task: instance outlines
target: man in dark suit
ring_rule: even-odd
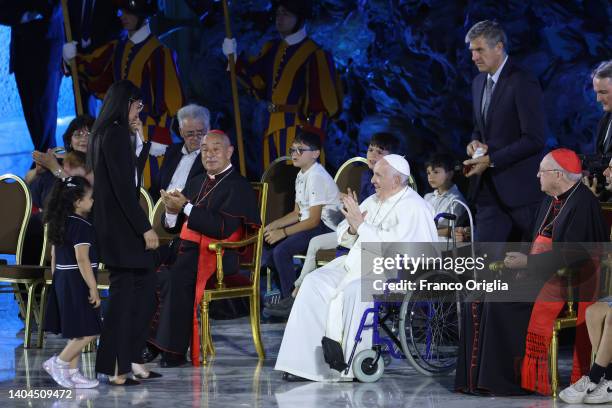
[[[57,122],[57,102],[61,77],[61,61],[63,37],[62,14],[59,0],[34,0],[28,1],[0,0],[0,24],[11,26],[10,61],[9,73],[14,73],[25,119],[35,150],[45,152],[56,145],[55,137]]]
[[[117,14],[117,9],[113,1],[105,0],[68,0],[68,9],[71,26],[72,38],[76,43],[78,52],[84,54],[90,53],[97,48],[111,41],[120,37],[122,30],[122,26]],[[83,112],[95,117],[95,97],[87,92],[85,88],[81,87],[81,92]]]
[[[595,70],[593,74],[593,88],[596,94],[598,103],[601,103],[604,113],[598,125],[596,134],[597,138],[596,153],[604,155],[612,155],[612,59],[601,63]]]
[[[545,142],[545,127],[541,90],[537,80],[513,64],[506,54],[507,38],[501,27],[495,22],[483,21],[474,25],[467,33],[466,40],[472,53],[472,59],[481,73],[472,81],[474,132],[466,153],[473,158],[464,162],[468,169],[467,176],[475,178],[476,229],[475,240],[482,242],[499,242],[529,240],[533,226],[533,215],[537,212],[542,196],[537,176]],[[462,319],[455,383],[455,390],[467,393],[503,395],[518,395],[526,392],[521,388],[519,362],[524,356],[527,325],[531,311],[531,303],[490,302],[486,300],[466,304]]]
[[[190,104],[180,109],[177,114],[179,126],[179,132],[184,142],[174,144],[168,147],[165,153],[164,161],[157,177],[153,182],[150,192],[156,202],[159,198],[161,189],[168,191],[177,190],[182,190],[190,179],[197,175],[204,174],[204,169],[200,156],[200,146],[203,136],[209,131],[210,125],[210,114],[207,108],[194,104]]]
[[[472,59],[481,73],[474,79],[472,88],[474,127],[472,141],[467,147],[467,154],[473,158],[464,162],[468,169],[467,176],[476,178],[474,199],[477,208],[476,223],[476,239],[481,242],[501,242],[528,239],[532,226],[532,217],[542,197],[535,175],[545,146],[545,118],[542,106],[542,92],[536,79],[516,66],[506,54],[507,38],[503,30],[496,22],[482,21],[473,26],[465,37],[472,53]]]

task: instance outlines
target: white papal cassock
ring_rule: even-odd
[[[412,188],[407,187],[382,202],[374,195],[367,198],[360,206],[361,212],[367,211],[365,219],[354,236],[348,233],[349,225],[345,219],[337,228],[338,240],[340,245],[350,248],[348,255],[340,257],[307,275],[302,284],[288,320],[277,359],[275,369],[314,381],[334,381],[353,380],[352,366],[347,375],[331,369],[324,359],[321,343],[322,337],[326,336],[341,343],[347,364],[354,345],[354,340],[364,311],[372,305],[371,299],[361,299],[361,242],[437,242],[437,231],[434,221],[433,209]],[[371,347],[371,330],[365,330],[355,353]]]

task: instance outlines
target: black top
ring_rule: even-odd
[[[141,161],[136,158],[128,129],[117,124],[113,124],[103,131],[100,140],[100,150],[98,162],[94,169],[94,177],[95,181],[94,192],[93,221],[102,262],[109,266],[129,268],[147,268],[154,266],[154,251],[145,251],[144,233],[152,228],[144,211],[139,205],[139,191],[142,168]],[[146,158],[146,153],[144,149],[139,158]],[[138,169],[138,183],[134,180]]]
[[[605,141],[606,134],[611,121],[612,121],[612,112],[606,112],[599,121],[596,133],[596,153],[604,155],[608,155],[612,154],[612,135]],[[606,142],[604,145],[604,141]]]
[[[90,247],[89,252],[89,256],[91,264],[93,270],[96,271],[98,267],[98,255],[95,243],[95,235],[93,226],[90,222],[75,214],[73,214],[66,219],[66,228],[64,237],[64,241],[61,245],[55,246],[55,254],[56,270],[79,270],[75,253],[75,247],[81,245],[87,245]]]
[[[32,201],[34,205],[42,211],[46,203],[46,199],[52,190],[54,186],[57,179],[51,172],[47,170],[34,179],[29,186],[30,190],[32,194]]]
[[[529,269],[535,275],[557,270],[591,258],[588,248],[583,248],[579,243],[609,242],[606,225],[599,201],[591,191],[582,182],[578,182],[575,186],[557,198],[547,196],[539,208],[534,226],[533,237],[534,241],[542,229],[544,237],[552,233],[553,246],[551,251],[529,256]]]

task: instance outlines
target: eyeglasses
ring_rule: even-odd
[[[139,113],[143,110],[144,106],[143,102],[141,100],[137,100],[131,99],[129,100],[130,106],[130,108],[132,103],[136,103],[137,109]]]
[[[198,129],[194,131],[187,131],[183,133],[183,137],[185,138],[189,138],[198,137],[198,138],[203,137],[205,133],[206,133],[204,129]]]
[[[89,137],[91,133],[87,130],[78,130],[73,132],[72,137],[78,139],[83,139]]]
[[[561,170],[557,169],[539,169],[538,171],[538,175],[539,174],[547,172],[557,172]]]
[[[305,152],[308,151],[315,151],[315,149],[307,148],[290,148],[289,150],[290,154],[298,153],[296,154],[301,155]]]

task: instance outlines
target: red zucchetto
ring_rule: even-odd
[[[576,174],[580,174],[582,171],[582,164],[581,160],[575,152],[569,149],[565,148],[559,148],[550,152],[552,157],[560,166],[562,168],[570,173]]]

